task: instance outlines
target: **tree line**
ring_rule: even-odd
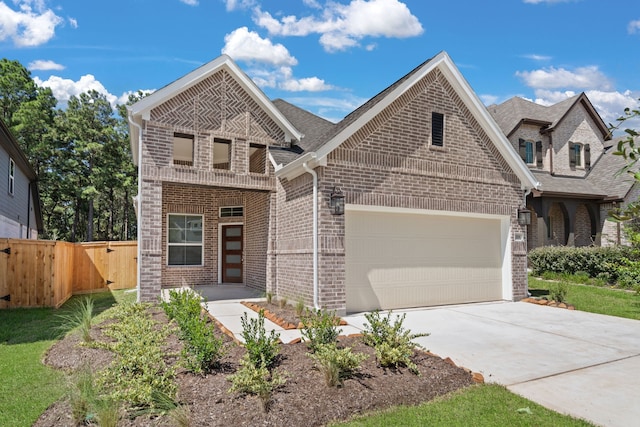
[[[29,70],[17,61],[2,59],[0,63],[0,117],[9,127],[37,174],[43,217],[44,229],[39,238],[64,241],[131,240],[136,236],[136,219],[132,198],[137,192],[137,172],[131,158],[126,105],[118,105],[114,110],[104,95],[92,90],[70,98],[66,108],[57,108],[58,103],[50,89],[36,85]],[[129,104],[141,98],[139,94],[130,96]]]

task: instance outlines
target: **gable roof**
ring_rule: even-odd
[[[22,171],[29,181],[33,200],[33,207],[35,215],[38,233],[43,231],[43,221],[37,180],[37,176],[26,156],[8,127],[0,117],[0,144],[9,155],[17,167]]]
[[[287,118],[281,113],[258,87],[236,64],[229,56],[224,54],[219,57],[205,64],[177,80],[147,96],[134,104],[127,107],[130,121],[130,139],[134,163],[138,165],[138,155],[140,140],[140,128],[143,120],[148,120],[152,109],[202,81],[212,75],[222,70],[226,70],[237,82],[283,131],[288,142],[301,140],[303,134],[291,124]]]
[[[487,109],[493,117],[508,138],[514,133],[521,124],[526,123],[539,125],[545,132],[553,130],[560,124],[573,108],[579,105],[583,106],[601,132],[604,139],[606,140],[610,138],[610,133],[606,125],[589,100],[584,92],[552,105],[548,106],[537,104],[519,97],[514,97],[498,105],[490,105]]]
[[[328,155],[394,101],[435,69],[439,69],[497,148],[499,152],[520,180],[523,188],[528,189],[539,187],[539,183],[528,168],[523,163],[503,133],[452,61],[447,53],[443,51],[423,63],[372,98],[341,121],[309,145],[317,147],[308,151],[289,162],[276,165],[276,175],[286,177],[290,179],[303,173],[303,164],[307,163],[312,167],[325,164]]]

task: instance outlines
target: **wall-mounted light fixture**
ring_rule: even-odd
[[[330,196],[330,201],[331,213],[334,215],[343,215],[345,211],[345,196],[340,188],[334,186],[334,187]]]
[[[518,211],[518,223],[521,225],[530,225],[531,223],[531,211],[525,208],[519,208]]]

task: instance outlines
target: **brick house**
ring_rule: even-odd
[[[585,94],[582,93],[550,106],[544,106],[516,97],[510,99],[499,105],[492,105],[487,108],[527,166],[542,185],[527,196],[527,206],[532,212],[532,220],[527,232],[528,249],[549,245],[586,246],[602,246],[624,243],[624,237],[619,224],[607,220],[609,210],[638,199],[638,187],[632,177],[626,174],[615,176],[625,164],[625,159],[612,154],[615,141],[611,141],[609,130]]]
[[[540,185],[444,51],[411,71],[335,125],[282,100],[271,101],[229,57],[221,56],[129,107],[131,143],[135,162],[139,165],[139,299],[156,300],[162,287],[240,283],[314,306],[345,312],[495,300],[516,300],[527,296],[526,228],[518,223],[518,210],[524,207],[525,195]]]

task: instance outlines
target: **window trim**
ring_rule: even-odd
[[[167,226],[166,229],[166,265],[169,267],[180,267],[184,268],[197,267],[204,267],[204,250],[205,220],[203,214],[197,214],[174,212],[168,212],[166,219]],[[190,242],[170,243],[170,216],[177,216],[188,217],[186,216],[201,217],[202,229],[201,242],[197,244]],[[201,250],[200,264],[171,264],[169,254],[170,247],[197,247],[201,247]]]
[[[585,169],[585,144],[573,142],[569,142],[569,162],[570,168],[575,169]],[[579,158],[580,162],[577,161],[576,155],[579,151]]]
[[[244,206],[239,205],[236,205],[232,206],[220,206],[219,209],[219,218],[240,218],[244,217]],[[230,209],[230,215],[223,215],[222,213],[223,209]],[[240,209],[241,215],[234,215],[234,209]]]
[[[431,136],[430,145],[433,147],[444,147],[445,133],[445,114],[433,111],[431,113]],[[436,118],[439,125],[436,129]]]
[[[15,161],[11,158],[9,158],[8,180],[8,191],[9,195],[13,196],[15,192]]]

